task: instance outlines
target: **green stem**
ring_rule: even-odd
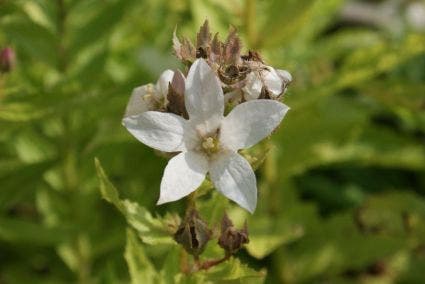
[[[196,202],[197,194],[197,190],[196,190],[190,194],[189,195],[187,199],[187,203],[186,212],[188,212],[193,209],[196,209]]]

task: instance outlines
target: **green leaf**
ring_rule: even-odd
[[[180,270],[180,263],[181,259],[182,249],[180,246],[173,246],[169,251],[166,257],[165,258],[164,263],[160,272],[160,278],[162,282],[160,283],[168,284],[183,283],[182,279],[184,279],[183,275]]]
[[[100,183],[100,189],[102,197],[109,202],[116,206],[116,207],[125,217],[127,221],[138,233],[143,242],[154,245],[163,244],[170,244],[174,243],[171,236],[172,232],[170,230],[173,226],[177,227],[177,225],[168,223],[169,222],[175,222],[170,218],[171,221],[157,219],[153,217],[149,211],[145,208],[140,206],[136,203],[128,200],[121,200],[117,191],[106,175],[98,159],[95,159],[97,173]]]
[[[370,197],[358,211],[358,218],[362,225],[366,231],[375,231],[389,235],[405,238],[412,238],[421,239],[425,238],[425,200],[416,194],[407,192],[396,192],[394,191]],[[391,211],[387,209],[391,207]]]
[[[279,271],[282,282],[292,282],[295,280],[303,282],[311,282],[321,275],[335,276],[343,274],[347,269],[356,270],[360,270],[372,264],[377,261],[386,260],[391,257],[395,257],[400,253],[406,250],[408,241],[402,238],[396,238],[388,235],[380,234],[365,234],[360,231],[354,222],[354,218],[351,212],[344,212],[326,220],[323,220],[307,229],[304,237],[289,247],[284,247],[276,253],[276,261],[284,268]]]
[[[296,43],[298,48],[302,48],[306,46],[305,44],[319,35],[321,31],[327,27],[331,23],[338,11],[343,1],[339,0],[324,0],[308,1],[304,0],[302,1],[274,1],[269,7],[268,17],[262,32],[268,36],[264,38],[264,45],[269,47],[283,44],[288,45]],[[300,45],[302,42],[304,45]]]
[[[13,18],[3,24],[3,29],[10,40],[22,53],[38,61],[40,61],[54,68],[57,66],[57,60],[56,51],[58,42],[55,35],[44,27],[26,18]]]
[[[29,103],[4,103],[0,108],[0,120],[15,122],[23,122],[32,120],[43,116],[46,112],[42,109],[39,109]]]
[[[49,246],[61,243],[68,238],[69,231],[62,228],[49,228],[37,223],[11,218],[6,218],[0,217],[0,240],[6,241],[12,243],[22,243],[41,246]]]
[[[122,1],[109,1],[103,5],[99,4],[100,9],[93,15],[89,21],[84,24],[81,28],[76,30],[74,34],[72,34],[70,51],[71,49],[74,56],[79,54],[78,53],[82,50],[91,45],[99,42],[110,34],[113,29],[123,17],[129,6],[133,1],[131,0],[126,0]]]
[[[0,208],[6,208],[12,204],[20,200],[25,196],[32,195],[38,185],[42,184],[42,180],[40,177],[54,164],[55,160],[51,160],[35,163],[27,164],[14,160],[10,161],[0,161],[0,182],[1,186],[0,203]]]
[[[246,247],[247,251],[253,256],[259,259],[261,259],[268,255],[282,245],[300,238],[304,233],[303,227],[298,224],[293,224],[288,217],[289,216],[284,215],[278,218],[279,222],[267,215],[261,215],[263,216],[256,215],[249,224],[249,242]]]
[[[235,258],[230,258],[229,260],[219,265],[212,268],[208,271],[203,273],[206,281],[210,281],[214,283],[226,281],[235,281],[240,284],[242,280],[244,284],[245,283],[263,283],[266,275],[266,271],[264,270],[257,271],[251,268],[247,265],[242,263],[239,259]]]
[[[148,284],[153,283],[158,283],[158,275],[154,267],[150,261],[145,253],[143,246],[134,232],[131,229],[127,229],[127,239],[125,251],[125,257],[129,270],[131,279],[131,283],[136,284],[144,283]]]
[[[27,1],[24,3],[22,3],[22,8],[31,20],[36,23],[50,31],[54,33],[56,29],[54,19],[52,16],[51,10],[54,10],[56,3],[52,5],[52,2],[40,0],[33,1]]]

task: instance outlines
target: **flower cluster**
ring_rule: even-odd
[[[220,42],[217,34],[212,38],[207,21],[201,28],[197,37],[196,47],[185,38],[181,42],[174,33],[174,49],[177,57],[190,68],[186,76],[180,71],[165,70],[155,85],[149,84],[134,89],[127,107],[122,123],[134,137],[148,146],[163,152],[176,153],[166,166],[162,180],[158,204],[175,201],[195,191],[203,182],[207,174],[218,191],[252,213],[255,209],[257,201],[256,177],[248,161],[238,153],[239,150],[249,148],[271,134],[280,123],[289,108],[279,101],[291,80],[291,76],[287,71],[275,69],[265,64],[258,53],[249,51],[248,55],[240,55],[241,43],[236,33],[233,29],[225,42]]]
[[[184,38],[181,42],[174,32],[173,43],[174,51],[177,57],[189,66],[198,58],[205,59],[220,79],[225,95],[225,100],[234,102],[236,104],[246,101],[262,98],[271,99],[279,99],[285,92],[292,79],[289,71],[276,69],[270,66],[266,65],[258,52],[250,51],[245,55],[241,55],[241,42],[234,28],[231,29],[225,43],[219,40],[218,33],[213,36],[209,28],[208,21],[206,21],[199,31],[197,35],[196,45],[193,45],[188,39]]]

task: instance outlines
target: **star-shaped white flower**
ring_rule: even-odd
[[[246,80],[246,84],[243,90],[245,95],[245,99],[248,100],[258,99],[262,90],[263,86],[266,87],[272,97],[275,98],[284,93],[288,84],[292,81],[292,77],[289,72],[285,70],[275,69],[270,66],[266,66],[264,70],[258,71],[253,71],[248,74]]]
[[[224,97],[220,83],[214,72],[203,59],[198,59],[192,64],[186,81],[185,96],[185,104],[189,117],[189,121],[175,114],[153,111],[148,111],[141,114],[125,117],[123,123],[130,133],[143,143],[158,150],[166,152],[180,152],[167,163],[161,183],[160,196],[158,204],[175,201],[191,193],[199,187],[208,173],[212,182],[218,191],[252,213],[255,209],[257,201],[257,191],[255,175],[249,163],[236,151],[252,146],[270,134],[280,123],[289,108],[285,105],[279,102],[271,100],[255,100],[243,103],[236,107],[224,118]]]
[[[175,73],[171,70],[165,70],[160,76],[156,84],[157,85],[149,84],[144,85],[138,87],[134,89],[127,105],[125,113],[125,117],[139,114],[146,111],[153,110],[157,110],[162,108],[165,106],[169,82],[170,84]]]

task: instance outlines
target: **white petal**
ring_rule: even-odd
[[[168,152],[184,151],[186,148],[186,141],[192,137],[189,133],[186,120],[181,117],[171,113],[165,113],[153,111],[148,111],[136,116],[124,117],[123,123],[127,130],[140,141],[148,146],[161,151]]]
[[[161,182],[160,197],[157,204],[161,204],[177,200],[189,194],[198,188],[202,183],[205,178],[208,168],[208,161],[204,155],[189,151],[181,153],[171,159],[166,166],[163,177]]]
[[[278,74],[275,69],[269,66],[268,67],[268,71],[266,70],[262,72],[263,76],[264,84],[266,86],[267,90],[271,92],[272,95],[277,96],[281,94],[283,90],[283,84],[282,79]]]
[[[157,82],[156,87],[157,93],[156,93],[159,97],[159,99],[166,97],[168,93],[168,87],[171,82],[174,75],[174,72],[171,70],[167,69],[161,74]]]
[[[202,124],[207,132],[216,130],[223,116],[224,108],[224,96],[217,77],[216,77],[215,73],[203,59],[197,59],[192,65],[190,69],[186,80],[185,103],[190,120],[197,124]]]
[[[149,110],[148,98],[144,96],[148,93],[149,89],[153,90],[153,86],[150,84],[138,87],[133,90],[130,98],[126,108],[125,114],[124,116],[126,117],[134,115],[137,115]]]
[[[277,72],[279,76],[282,80],[285,85],[289,84],[292,80],[292,76],[288,71],[280,69],[277,69],[276,72]]]
[[[247,75],[246,80],[246,84],[243,89],[245,96],[246,101],[256,99],[260,96],[261,90],[263,85],[258,73],[254,72],[251,72]]]
[[[232,152],[221,156],[211,162],[210,173],[211,180],[218,191],[244,208],[253,213],[256,207],[257,199],[256,177],[250,165],[243,157],[236,153]]]
[[[280,123],[286,113],[290,108],[279,102],[272,100],[262,100],[255,100],[243,103],[235,107],[228,116],[224,118],[220,131],[220,141],[223,146],[231,150],[236,150],[250,147],[252,146],[270,134]]]

